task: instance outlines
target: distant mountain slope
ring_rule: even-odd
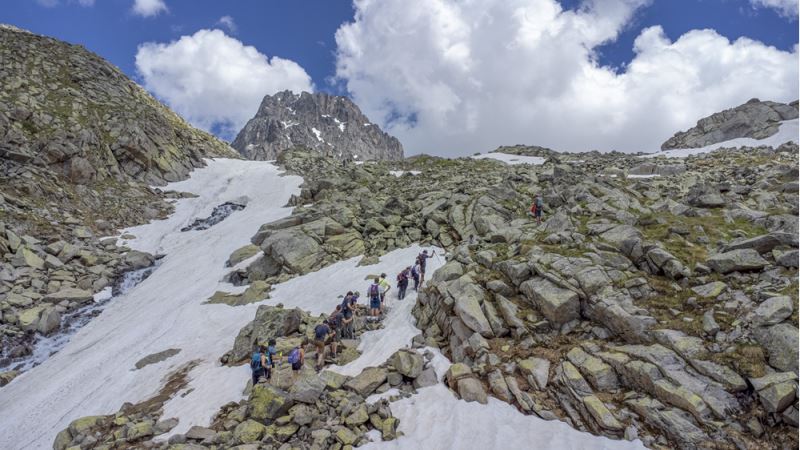
[[[24,31],[13,27],[0,25],[0,154],[1,158],[48,168],[76,183],[88,183],[112,177],[123,179],[131,178],[153,184],[185,178],[192,168],[202,165],[202,158],[209,156],[238,157],[229,147],[209,134],[192,127],[123,74],[118,68],[82,47]]]
[[[288,90],[271,96],[265,96],[257,113],[238,134],[232,146],[247,158],[258,160],[272,160],[285,150],[295,147],[304,147],[342,159],[356,159],[395,160],[404,158],[402,144],[370,121],[350,99],[340,96],[334,96],[323,93],[311,93],[294,94]]]
[[[698,121],[696,126],[686,131],[679,132],[662,144],[661,150],[685,148],[698,148],[733,139],[747,137],[757,139],[762,139],[773,135],[778,132],[779,122],[798,118],[798,101],[787,104],[751,99],[745,104],[713,114]]]

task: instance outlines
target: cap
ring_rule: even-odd
[[[422,251],[424,252],[422,253],[427,254],[428,253],[427,249]]]

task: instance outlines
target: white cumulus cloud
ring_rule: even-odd
[[[798,0],[750,0],[750,3],[755,7],[762,7],[775,9],[779,14],[785,17],[798,19]]]
[[[293,61],[277,57],[270,58],[262,54],[255,47],[245,45],[221,31],[203,29],[190,36],[184,36],[170,43],[144,43],[139,46],[135,60],[136,66],[145,87],[193,124],[207,130],[213,130],[224,138],[232,138],[256,112],[263,96],[285,90],[297,92],[313,90],[312,80],[302,67]]]
[[[643,29],[635,42],[633,61],[619,69],[599,65],[595,48],[614,39],[631,21],[637,9],[647,5],[649,0],[586,0],[577,10],[564,10],[556,0],[355,0],[355,18],[337,29],[337,76],[366,114],[400,138],[409,153],[425,152],[452,155],[463,155],[518,143],[543,145],[562,150],[654,150],[674,132],[693,126],[700,117],[744,102],[753,97],[782,101],[795,100],[798,90],[798,51],[785,52],[744,37],[732,42],[712,30],[693,30],[671,42],[659,26]]]
[[[237,29],[237,25],[232,17],[228,15],[224,15],[218,20],[216,24],[226,28],[232,33],[236,33]]]
[[[144,17],[153,17],[163,12],[167,12],[168,10],[167,6],[163,0],[134,0],[132,11],[137,15]]]

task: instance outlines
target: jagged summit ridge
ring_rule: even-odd
[[[661,149],[666,150],[684,148],[698,148],[737,138],[747,138],[762,139],[772,136],[778,132],[781,121],[798,119],[798,101],[787,104],[769,101],[764,101],[754,98],[739,106],[716,113],[701,119],[697,122],[696,126],[686,131],[678,132],[661,145]]]
[[[397,160],[403,158],[403,148],[399,140],[383,131],[369,120],[349,98],[319,92],[313,94],[306,92],[300,94],[285,91],[265,96],[256,114],[238,134],[231,145],[247,158],[258,160],[272,160],[285,150],[295,147],[305,147],[339,159],[384,160]]]

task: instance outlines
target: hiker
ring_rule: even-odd
[[[324,320],[321,324],[317,325],[314,330],[314,334],[315,338],[314,343],[317,353],[316,371],[320,371],[324,365],[324,361],[326,342],[331,332],[328,322],[328,320]]]
[[[378,278],[374,278],[373,283],[368,288],[367,295],[369,300],[370,314],[371,316],[376,317],[380,314],[381,310],[380,286]]]
[[[425,274],[427,259],[431,258],[436,254],[434,250],[429,256],[427,249],[422,251],[422,253],[418,255],[418,260],[420,268],[420,284],[424,283]]]
[[[411,269],[411,274],[412,278],[414,281],[414,290],[417,291],[418,289],[420,278],[419,274],[420,272],[419,258],[417,258],[414,264]]]
[[[292,381],[295,381],[297,377],[302,369],[304,364],[305,353],[305,349],[309,342],[308,337],[304,337],[300,345],[295,347],[289,352],[288,359],[288,363],[290,363],[292,368]]]
[[[542,216],[543,210],[543,202],[541,196],[538,192],[535,196],[534,202],[531,207],[531,212],[536,219],[537,224],[540,224]]]
[[[343,308],[341,304],[335,306],[336,307],[333,313],[329,316],[328,321],[333,334],[330,340],[331,355],[334,359],[337,355],[337,346],[342,337],[342,328],[343,316],[342,312]]]
[[[265,367],[265,378],[269,381],[272,375],[272,370],[276,365],[275,359],[278,354],[276,347],[276,340],[273,338],[268,341],[268,346],[266,350],[266,360],[267,364]],[[280,356],[278,356],[278,361],[280,360]]]
[[[386,274],[382,272],[379,279],[379,283],[381,291],[380,295],[381,303],[381,312],[383,312],[383,308],[385,303],[385,298],[387,293],[390,289],[390,284],[386,278]]]
[[[406,292],[409,282],[409,278],[411,275],[411,267],[407,267],[397,275],[398,289],[398,299],[402,301],[405,296]]]
[[[266,353],[267,350],[265,346],[261,345],[254,345],[253,353],[251,359],[252,383],[254,387],[257,384],[260,378],[264,375],[267,364]]]
[[[352,324],[354,319],[354,306],[355,294],[352,292],[348,292],[340,306],[341,306],[341,328],[340,326],[341,333],[341,337],[345,339],[354,339],[352,328]]]

